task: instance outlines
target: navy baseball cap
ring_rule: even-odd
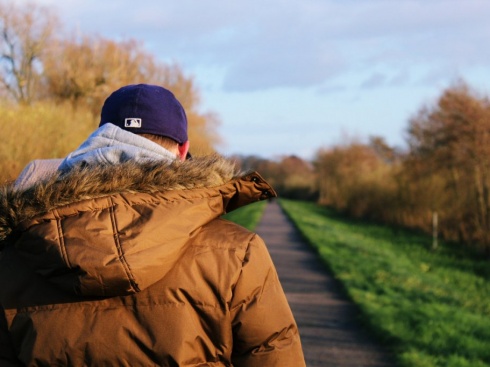
[[[136,134],[152,134],[170,138],[181,144],[185,143],[188,139],[187,130],[187,120],[185,112],[181,104],[170,91],[162,87],[156,85],[142,84],[134,84],[125,86],[115,91],[106,99],[102,108],[99,127],[107,123],[111,123],[123,129]]]

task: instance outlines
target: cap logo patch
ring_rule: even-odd
[[[141,128],[142,124],[142,119],[140,118],[126,118],[125,121],[125,127],[137,128]]]

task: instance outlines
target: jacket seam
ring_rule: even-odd
[[[76,305],[68,303],[66,304],[44,305],[34,306],[25,306],[17,308],[4,310],[6,315],[28,314],[48,312],[73,308],[81,309],[94,309],[107,311],[124,309],[131,310],[135,308],[142,308],[167,309],[178,308],[195,309],[196,307],[202,309],[209,309],[221,312],[223,311],[221,307],[210,305],[197,305],[191,302],[186,303],[184,302],[158,302],[145,304],[137,303],[127,304],[107,305],[99,304],[89,301]]]
[[[61,218],[59,215],[57,210],[54,210],[53,213],[56,219],[56,224],[59,240],[59,245],[61,254],[64,261],[68,268],[72,268],[71,264],[68,258],[67,250],[65,244],[64,235],[61,223]]]
[[[237,285],[240,281],[243,275],[243,269],[246,262],[248,262],[247,257],[251,255],[249,253],[251,249],[253,241],[257,235],[256,233],[253,233],[249,240],[245,249],[245,255],[243,259],[241,264],[240,273],[235,284],[234,284],[232,289],[233,297],[235,293],[235,289]],[[241,308],[245,305],[252,303],[255,299],[260,298],[254,293],[251,297],[243,300],[232,307],[233,299],[229,305],[229,309],[232,313]]]
[[[111,223],[112,224],[114,241],[118,254],[118,258],[121,263],[126,275],[131,287],[135,292],[139,292],[140,290],[135,280],[129,265],[124,255],[124,252],[122,248],[119,236],[117,222],[114,208],[115,206],[112,197],[108,197],[109,202],[111,204],[109,208]]]

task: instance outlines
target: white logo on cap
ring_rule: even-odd
[[[142,119],[140,118],[126,118],[125,121],[125,127],[137,128],[141,128],[142,123]]]

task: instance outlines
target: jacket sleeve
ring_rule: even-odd
[[[13,347],[11,341],[3,308],[0,307],[0,366],[4,367],[18,367],[23,365],[18,361],[15,355]]]
[[[247,251],[240,276],[235,286],[231,308],[233,335],[233,343],[232,364],[237,367],[279,366],[284,367],[300,367],[305,366],[304,358],[297,326],[278,278],[277,273],[264,242],[259,236],[255,235],[250,242]]]

